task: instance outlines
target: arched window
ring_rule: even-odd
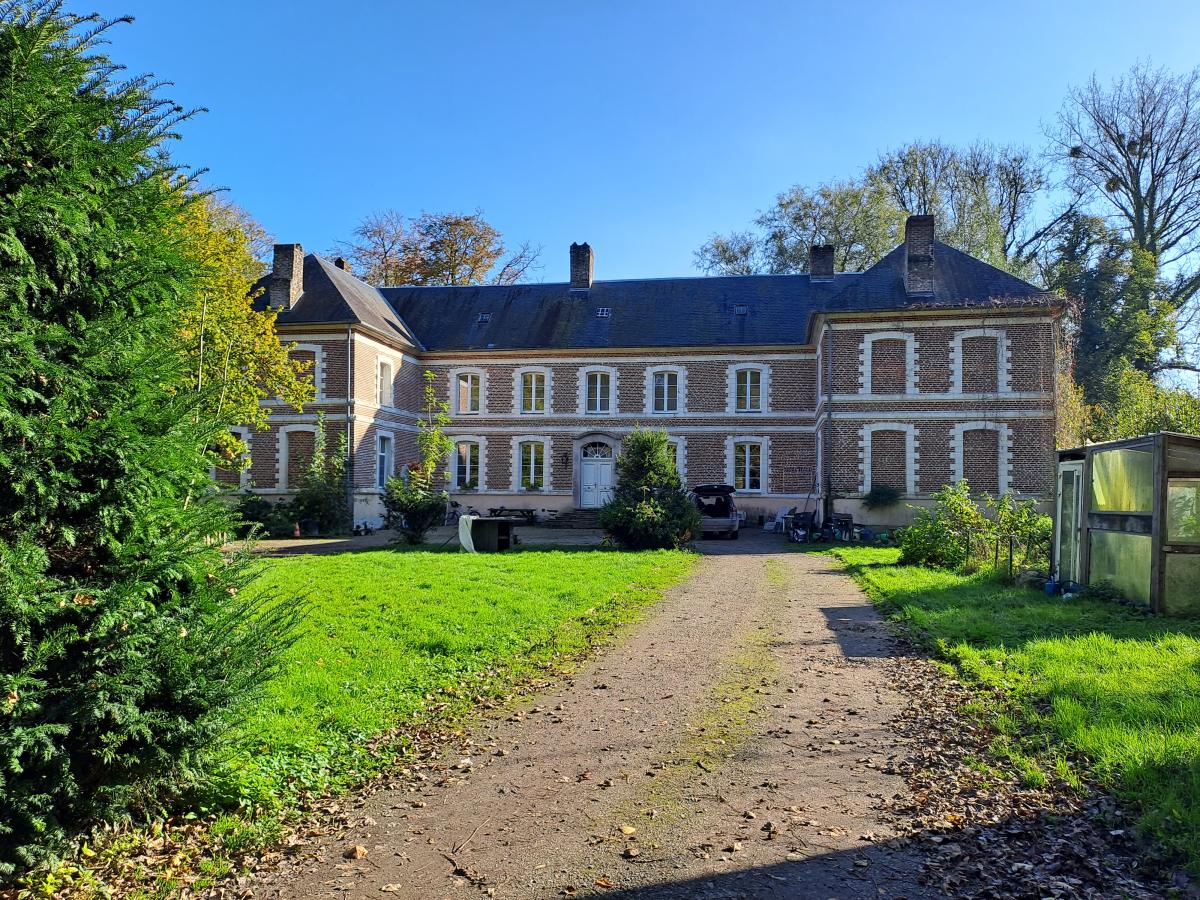
[[[296,424],[280,427],[278,434],[276,485],[280,491],[284,491],[298,487],[309,467],[315,447],[316,426],[311,424]]]
[[[727,413],[747,414],[762,413],[769,410],[770,368],[764,364],[736,364],[729,367],[727,378]]]
[[[456,415],[476,415],[486,413],[487,409],[486,392],[487,381],[486,372],[480,369],[455,369],[450,372],[451,411]]]
[[[386,489],[387,483],[394,475],[394,437],[391,433],[379,432],[376,439],[377,458],[376,475],[376,484],[379,489]]]
[[[1007,424],[991,422],[978,421],[957,423],[951,429],[951,450],[953,458],[953,477],[955,481],[966,479],[973,494],[986,492],[1001,496],[1010,490],[1012,471],[1011,446],[1011,428]]]
[[[551,370],[544,367],[527,367],[518,369],[514,373],[514,407],[520,415],[543,415],[549,413],[552,407],[551,392]]]
[[[769,440],[765,437],[735,436],[726,439],[726,458],[727,480],[736,490],[746,493],[766,492],[768,485]]]
[[[888,422],[863,425],[860,435],[860,445],[862,450],[861,473],[861,491],[867,494],[875,485],[889,485],[908,495],[917,494],[917,447],[916,428],[912,424]]]
[[[458,490],[475,490],[484,488],[484,449],[487,441],[482,438],[461,438],[456,441],[452,457],[451,474],[453,487]]]
[[[529,491],[548,490],[551,485],[550,455],[551,447],[550,438],[539,435],[516,436],[512,440],[513,479],[513,489],[519,491]]]
[[[393,367],[391,361],[379,360],[377,374],[377,405],[381,407],[389,407],[394,405],[394,382]]]
[[[323,346],[315,343],[293,343],[288,346],[288,355],[290,359],[307,363],[308,367],[307,377],[310,378],[315,388],[315,400],[319,401],[326,398],[325,381],[325,355]]]
[[[683,366],[657,366],[646,370],[645,399],[645,412],[654,415],[669,415],[678,413],[686,410],[687,372]]]
[[[978,328],[956,332],[951,342],[951,391],[955,393],[1002,393],[1010,390],[1011,368],[1011,349],[1006,330],[991,328]]]
[[[590,366],[579,371],[579,411],[584,414],[593,415],[607,415],[618,412],[617,393],[617,371],[611,366]]]
[[[917,365],[916,358],[917,344],[913,333],[887,331],[865,334],[860,348],[860,394],[910,394],[917,392],[916,379]]]

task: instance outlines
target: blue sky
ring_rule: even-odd
[[[742,227],[783,188],[854,175],[882,151],[916,138],[1041,145],[1042,125],[1052,120],[1069,85],[1122,72],[1141,57],[1180,71],[1200,63],[1200,3],[1163,0],[1139,6],[1121,2],[787,3],[783,2],[425,3],[295,0],[82,0],[74,9],[137,17],[112,33],[111,55],[135,72],[149,71],[176,84],[167,93],[179,102],[211,110],[186,126],[176,156],[201,167],[280,239],[324,251],[374,209],[483,212],[514,244],[526,239],[544,248],[538,280],[565,280],[569,243],[587,240],[596,251],[598,279],[692,274],[693,252],[711,233]]]

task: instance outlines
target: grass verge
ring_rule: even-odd
[[[254,590],[308,597],[303,635],[286,653],[284,669],[252,707],[242,710],[208,779],[191,800],[192,811],[164,825],[109,836],[54,871],[35,873],[24,880],[25,896],[116,894],[165,897],[184,887],[199,891],[238,866],[243,856],[280,839],[296,810],[317,799],[346,792],[393,764],[409,732],[460,727],[481,707],[503,702],[521,683],[550,671],[568,671],[577,659],[638,614],[690,571],[696,557],[686,552],[618,552],[584,549],[526,550],[497,556],[390,550],[264,560]]]
[[[1017,765],[1034,782],[1051,768],[1061,775],[1090,777],[1139,811],[1139,828],[1200,876],[1200,621],[1153,617],[1120,604],[1049,597],[1031,589],[1004,586],[984,574],[972,575],[897,565],[898,550],[844,547],[832,551],[887,615],[907,626],[911,634],[954,667],[964,681],[1002,688],[1013,702],[1007,710],[983,708],[1001,736],[994,750]]]

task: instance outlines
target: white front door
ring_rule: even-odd
[[[582,508],[600,508],[611,500],[613,494],[614,476],[614,461],[611,448],[606,444],[596,442],[583,447],[581,455],[580,480],[580,504]]]
[[[586,459],[582,461],[581,482],[581,507],[586,508],[598,508],[603,506],[612,498],[614,468],[612,459]]]

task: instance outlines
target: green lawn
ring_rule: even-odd
[[[565,662],[611,632],[689,571],[695,557],[684,552],[614,552],[584,549],[553,551],[529,550],[498,555],[393,550],[266,560],[256,590],[306,595],[310,604],[301,638],[288,652],[284,671],[236,727],[229,752],[216,772],[206,806],[279,807],[298,793],[327,792],[351,784],[392,757],[376,758],[366,742],[400,725],[437,719],[444,723],[463,718],[482,697],[502,696],[525,676]]]
[[[1189,863],[1192,873],[1200,875],[1200,621],[1152,617],[1118,604],[1053,598],[1031,589],[1002,586],[984,574],[968,575],[896,565],[898,550],[841,547],[833,551],[885,612],[902,622],[955,667],[965,680],[1004,687],[1015,702],[1016,723],[1001,712],[990,713],[1003,736],[996,750],[1013,758],[1035,782],[1049,766],[1069,776],[1081,769],[1141,811],[1141,828]]]

